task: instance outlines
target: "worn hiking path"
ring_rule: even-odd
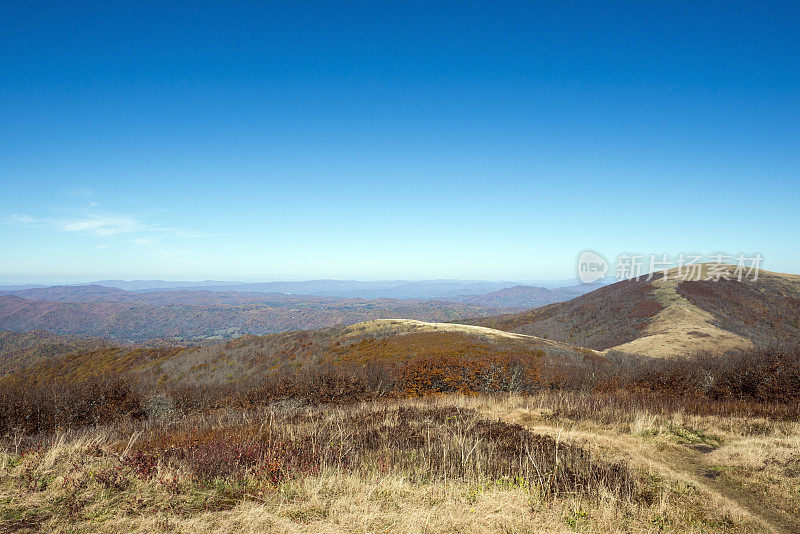
[[[507,414],[504,418],[506,422],[521,424],[536,432],[555,436],[578,443],[598,446],[610,453],[626,456],[632,464],[653,468],[683,482],[691,484],[700,490],[731,504],[748,518],[758,532],[768,532],[778,534],[800,534],[800,519],[779,508],[766,496],[742,486],[740,482],[720,472],[715,465],[706,460],[707,454],[715,450],[715,446],[703,444],[683,444],[647,442],[632,434],[607,433],[589,430],[567,430],[562,426],[554,425],[546,421],[517,412]]]
[[[770,500],[760,493],[749,490],[736,481],[714,469],[712,465],[705,461],[704,456],[713,449],[700,446],[682,446],[665,452],[656,461],[660,460],[674,472],[709,493],[718,495],[734,503],[749,514],[755,522],[759,524],[765,532],[770,532],[778,534],[791,533],[800,533],[800,518],[794,517],[784,511],[777,508]]]

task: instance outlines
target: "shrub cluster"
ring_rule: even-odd
[[[723,355],[702,354],[679,359],[650,359],[623,354],[599,355],[589,352],[581,358],[542,358],[535,355],[470,358],[447,357],[419,358],[407,361],[370,364],[339,363],[293,372],[275,372],[247,382],[209,386],[195,385],[163,386],[157,395],[163,405],[182,411],[204,411],[227,406],[249,408],[286,400],[318,404],[345,404],[385,397],[399,397],[451,392],[472,393],[516,392],[529,393],[545,390],[577,391],[600,396],[613,403],[634,404],[658,412],[681,410],[693,413],[727,415],[757,415],[785,419],[797,419],[800,415],[800,346],[775,347],[733,351]],[[124,418],[140,418],[154,413],[146,397],[137,386],[125,378],[110,377],[62,384],[29,383],[24,381],[7,382],[0,390],[0,436],[15,432],[33,433],[109,422]]]
[[[197,482],[213,484],[222,479],[245,487],[263,483],[276,484],[286,479],[329,470],[360,472],[401,472],[412,481],[441,482],[454,479],[497,482],[532,487],[546,499],[566,493],[597,497],[601,489],[620,498],[649,499],[645,486],[625,464],[606,461],[579,447],[561,442],[551,437],[533,433],[520,426],[480,419],[474,411],[454,407],[418,406],[383,409],[368,406],[329,410],[316,410],[276,408],[262,416],[222,425],[215,419],[177,428],[167,427],[142,439],[124,462],[143,477],[154,477],[157,464],[188,470]]]
[[[139,418],[143,416],[143,395],[129,380],[119,377],[109,377],[104,379],[93,379],[81,382],[76,382],[45,384],[16,381],[5,384],[0,390],[0,435],[11,433],[21,433],[32,434],[59,429],[72,428],[108,422],[128,417]]]
[[[800,346],[775,346],[730,351],[725,354],[700,354],[685,358],[661,359],[624,358],[603,365],[603,372],[598,375],[595,390],[606,390],[622,389],[654,393],[664,396],[703,397],[712,401],[743,401],[774,404],[800,404]]]

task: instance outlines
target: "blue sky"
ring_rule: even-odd
[[[572,277],[577,253],[589,247],[613,258],[617,253],[762,253],[767,269],[800,273],[800,209],[800,8],[797,3],[679,2],[448,2],[223,3],[5,2],[0,30],[0,282],[77,281],[110,278],[220,279],[401,278],[539,279]]]

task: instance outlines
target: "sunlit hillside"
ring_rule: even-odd
[[[521,313],[466,321],[472,324],[544,337],[549,339],[581,345],[599,350],[614,350],[662,357],[680,356],[703,350],[724,351],[730,349],[792,341],[800,337],[800,276],[762,271],[755,282],[750,279],[737,280],[734,266],[719,266],[729,279],[707,281],[707,263],[699,275],[703,280],[682,281],[675,269],[653,276],[652,280],[645,279],[622,281],[568,301]]]

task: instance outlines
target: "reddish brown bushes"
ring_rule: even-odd
[[[358,364],[347,362],[321,365],[291,373],[285,372],[273,373],[245,383],[219,386],[188,386],[174,387],[170,394],[178,408],[204,408],[227,405],[246,407],[258,406],[281,400],[293,399],[316,403],[349,403],[385,397],[418,396],[433,393],[457,392],[466,393],[492,392],[532,391],[540,387],[539,374],[541,355],[537,353],[517,355],[488,355],[482,358],[453,356],[419,357],[399,362],[378,361],[370,364]]]
[[[356,472],[385,471],[403,472],[411,481],[436,482],[452,479],[501,481],[509,484],[534,487],[546,498],[566,493],[598,497],[600,488],[619,497],[640,499],[648,497],[634,474],[626,465],[598,459],[586,450],[526,430],[520,426],[481,420],[474,411],[451,407],[401,407],[397,410],[372,406],[368,408],[343,408],[325,411],[282,409],[271,410],[263,417],[221,426],[215,421],[204,424],[165,429],[137,443],[135,453],[125,462],[145,476],[154,476],[153,462],[187,469],[198,481],[211,483],[221,478],[238,485],[261,482],[275,484],[289,478],[318,473],[327,469]]]
[[[579,391],[596,394],[606,402],[638,405],[655,411],[682,410],[694,413],[728,415],[760,415],[790,419],[800,418],[800,349],[795,346],[743,350],[717,356],[701,355],[688,358],[655,360],[627,355],[611,355],[603,358],[591,353],[581,358],[543,358],[529,354],[510,356],[414,358],[406,362],[363,365],[344,363],[323,365],[293,373],[273,373],[249,382],[216,386],[175,386],[162,388],[160,394],[170,408],[185,411],[205,411],[225,406],[248,408],[288,400],[317,404],[324,403],[344,404],[385,397],[416,396],[432,393],[535,392],[543,389]],[[8,383],[0,390],[0,433],[22,432],[31,433],[109,422],[124,418],[145,416],[149,403],[137,388],[121,377],[45,385],[20,381]]]
[[[640,336],[640,330],[663,308],[654,295],[654,288],[648,280],[630,279],[603,287],[565,302],[552,304],[521,313],[468,320],[466,323],[539,336],[601,350],[629,342]]]
[[[789,419],[800,419],[800,346],[774,346],[738,350],[719,355],[699,354],[691,357],[674,359],[649,359],[626,356],[594,369],[593,392],[636,400],[640,403],[659,412],[680,409],[699,414],[761,416]]]
[[[788,289],[773,281],[762,281],[746,283],[735,280],[722,279],[718,281],[688,281],[680,283],[677,287],[678,293],[697,306],[711,313],[714,317],[714,324],[748,338],[762,343],[795,342],[800,334],[800,301],[794,296],[797,289]]]
[[[112,421],[124,417],[143,417],[143,396],[129,381],[123,378],[113,377],[104,379],[94,379],[79,383],[53,384],[46,385],[17,381],[0,388],[0,434],[18,431],[30,434],[62,428],[71,428]]]
[[[460,392],[465,393],[511,391],[524,391],[533,389],[538,385],[539,375],[538,355],[517,357],[499,356],[480,359],[472,359],[452,357],[428,358],[418,359],[401,368],[398,377],[398,390],[404,394],[413,396],[441,392]]]
[[[711,400],[733,400],[781,404],[800,403],[800,346],[775,346],[731,351],[721,355],[701,354],[686,358],[674,359],[625,359],[612,368],[606,369],[605,376],[598,381],[596,389],[607,390],[621,387],[631,390],[648,391],[670,396],[690,396],[705,397]]]

